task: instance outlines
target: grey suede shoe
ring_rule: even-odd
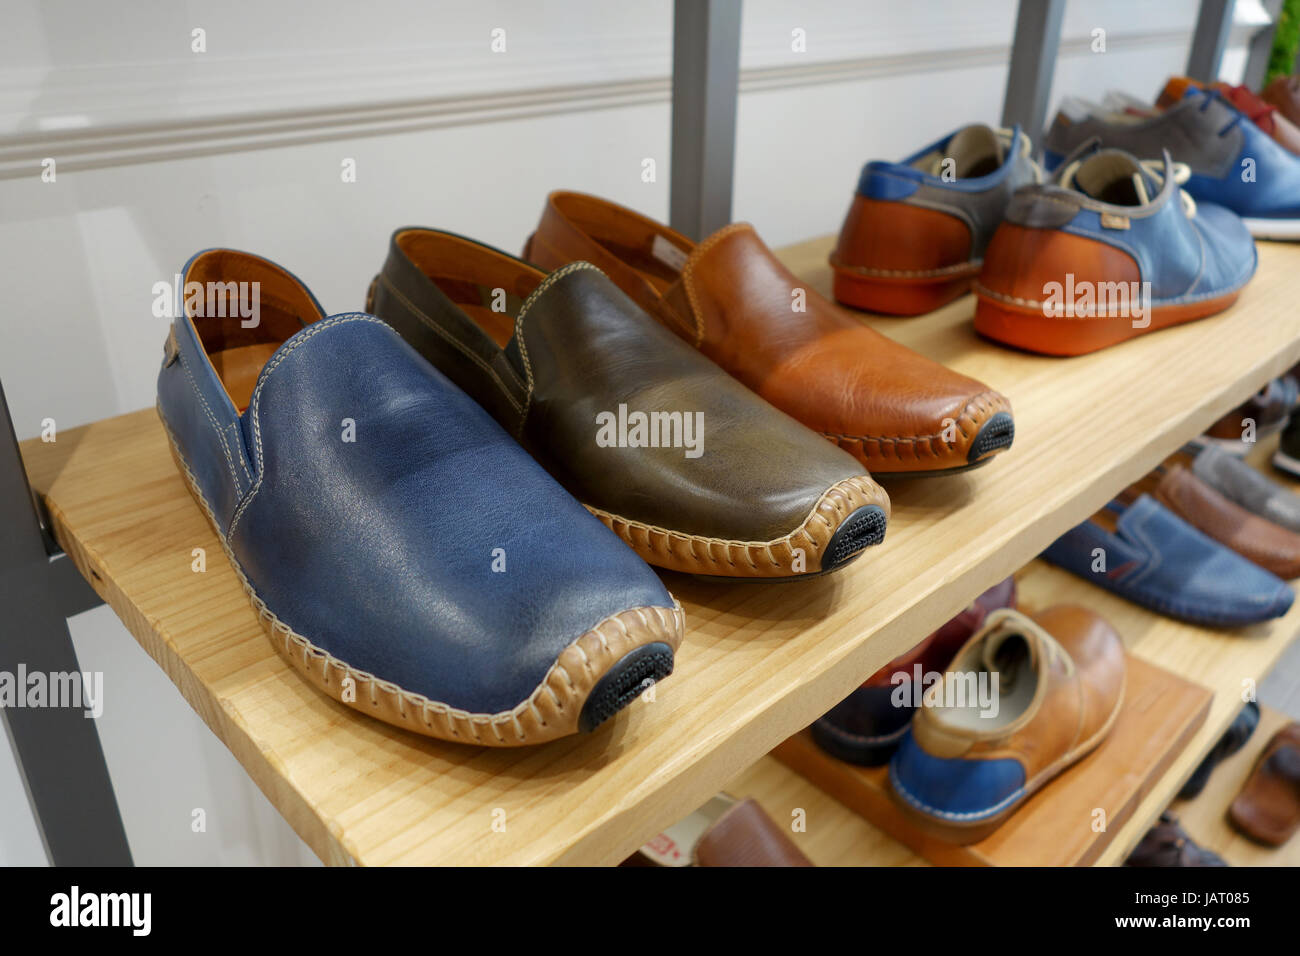
[[[1243,508],[1289,530],[1300,532],[1300,497],[1281,486],[1231,454],[1213,446],[1205,446],[1198,451],[1192,465],[1193,473],[1200,479]]]

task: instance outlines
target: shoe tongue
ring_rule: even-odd
[[[1096,200],[1119,206],[1142,206],[1148,204],[1161,189],[1154,179],[1134,157],[1121,151],[1113,150],[1101,150],[1083,161],[1074,171],[1070,183],[1065,184]]]
[[[1005,158],[1006,147],[1001,137],[995,130],[984,124],[973,124],[955,132],[941,151],[943,155],[936,159],[936,168],[931,170],[933,175],[941,176],[944,171],[943,164],[948,158],[953,160],[952,174],[958,179],[973,178],[990,174],[1001,166]]]

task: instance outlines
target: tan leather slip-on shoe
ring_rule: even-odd
[[[555,192],[549,196],[540,223],[524,250],[525,257],[549,270],[580,259],[596,264],[640,306],[763,398],[850,453],[875,474],[945,474],[982,464],[1012,445],[1014,425],[1009,401],[999,393],[888,339],[793,277],[745,222],[726,226],[697,245],[679,233],[631,210],[583,193]]]

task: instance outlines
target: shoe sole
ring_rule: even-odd
[[[996,342],[1039,354],[1068,357],[1086,354],[1156,331],[1213,315],[1226,309],[1237,299],[1240,289],[1211,299],[1175,306],[1155,306],[1151,308],[1147,326],[1135,328],[1131,317],[1053,318],[1044,315],[1041,304],[1016,305],[977,284],[975,290],[977,297],[974,327],[979,334]]]
[[[325,695],[358,712],[414,733],[450,742],[491,747],[528,746],[595,729],[636,698],[648,685],[672,673],[674,654],[684,635],[684,610],[674,597],[674,609],[651,606],[636,608],[610,616],[567,646],[534,691],[512,710],[493,714],[468,712],[431,699],[345,663],[280,621],[248,581],[168,426],[162,421],[169,449],[188,490],[208,520],[274,648],[291,667]]]
[[[1300,459],[1293,458],[1280,450],[1276,450],[1271,458],[1271,462],[1274,467],[1294,478],[1300,478]]]
[[[1266,239],[1289,240],[1300,239],[1300,219],[1284,219],[1250,218],[1243,217],[1242,221],[1253,238],[1260,239]]]
[[[952,844],[967,845],[979,842],[992,834],[1036,793],[1067,768],[1100,746],[1110,732],[1123,709],[1127,682],[1125,676],[1115,707],[1101,728],[1091,737],[1069,751],[1038,775],[1033,783],[1027,784],[1020,796],[1010,805],[993,816],[966,823],[936,817],[910,802],[917,799],[903,794],[890,767],[890,794],[901,811],[924,832]]]
[[[876,313],[899,316],[915,316],[933,311],[970,292],[974,277],[979,271],[980,263],[971,263],[938,276],[889,278],[867,276],[842,266],[833,265],[833,296],[837,302],[855,309]]]
[[[773,541],[740,541],[705,537],[646,524],[587,505],[588,509],[647,562],[661,568],[690,574],[709,580],[761,580],[766,581],[799,580],[840,570],[868,548],[883,541],[888,523],[888,495],[866,475],[840,481],[824,493],[798,528]],[[790,574],[791,568],[801,559],[809,570]]]
[[[849,733],[837,727],[824,718],[819,718],[811,727],[812,737],[817,746],[835,759],[860,766],[881,766],[888,763],[910,726],[910,720],[893,733],[871,737]]]

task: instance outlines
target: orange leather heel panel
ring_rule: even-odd
[[[909,316],[918,315],[935,310],[968,292],[972,283],[972,274],[963,274],[953,278],[905,281],[868,278],[836,267],[833,282],[833,294],[836,301],[853,308],[890,315]]]
[[[960,266],[969,260],[971,248],[970,230],[965,222],[949,214],[892,201],[874,200],[855,195],[842,229],[832,261],[839,267],[868,270],[872,273],[897,273],[893,278],[908,279],[929,278],[923,273]]]
[[[1000,297],[1020,301],[1011,303],[1041,313],[1042,303],[1047,296],[1043,288],[1051,282],[1064,283],[1067,273],[1073,274],[1075,283],[1137,282],[1142,278],[1137,263],[1129,254],[1099,241],[1052,229],[1035,229],[1004,222],[997,230],[986,252],[978,285]]]

